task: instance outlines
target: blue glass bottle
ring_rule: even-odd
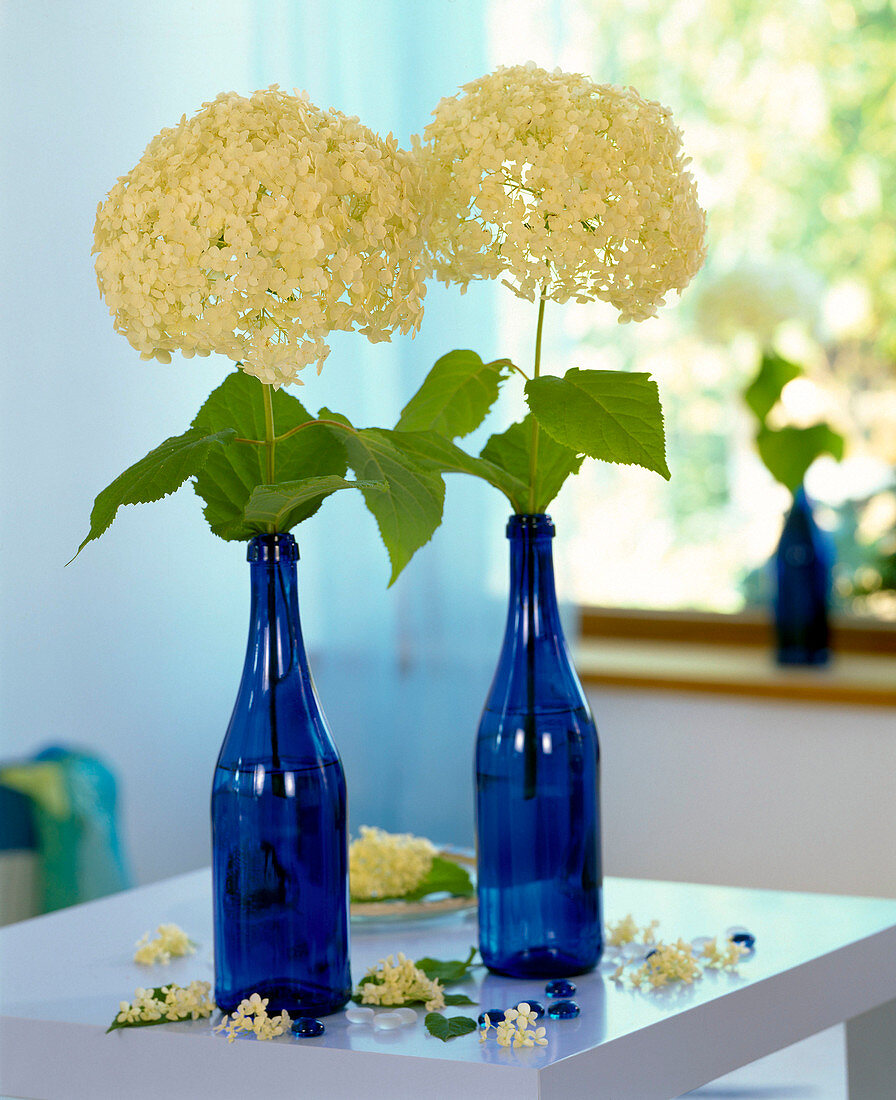
[[[829,540],[814,519],[811,503],[801,485],[795,493],[793,503],[785,522],[774,560],[776,591],[774,612],[778,662],[782,664],[817,665],[826,663],[829,658],[829,636],[828,613],[833,555]]]
[[[550,978],[587,972],[599,962],[603,945],[601,848],[599,806],[599,750],[596,727],[564,641],[555,592],[552,554],[553,522],[546,514],[512,515],[506,527],[510,545],[510,603],[502,652],[478,730],[475,759],[480,953],[485,964],[496,973],[525,978]]]
[[[255,536],[248,545],[251,585],[250,629],[243,673],[233,714],[216,764],[211,801],[216,1004],[227,1013],[255,991],[269,1000],[268,1012],[288,1011],[291,1015],[318,1016],[339,1010],[350,997],[346,790],[344,772],[311,679],[301,634],[296,585],[297,546],[291,534]]]

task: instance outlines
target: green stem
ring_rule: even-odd
[[[538,450],[539,426],[537,420],[532,416],[531,440],[529,470],[529,513],[534,515],[536,507],[536,481]],[[540,374],[541,347],[545,302],[547,301],[543,290],[539,302],[539,308],[536,332],[533,379],[537,379]]]
[[[275,456],[276,438],[274,424],[272,390],[270,384],[263,384],[263,393],[265,424],[266,470],[267,484],[275,484]],[[275,532],[275,526],[272,522],[268,526],[270,534]]]

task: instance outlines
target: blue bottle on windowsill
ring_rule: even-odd
[[[287,1010],[292,1016],[319,1016],[339,1010],[350,998],[346,791],[343,769],[312,683],[301,634],[296,585],[297,545],[289,533],[253,537],[248,546],[251,587],[250,629],[244,669],[233,714],[216,764],[211,802],[215,957],[215,1002],[227,1014],[254,992],[269,999],[268,1012]]]
[[[829,538],[817,525],[810,501],[801,485],[795,492],[792,506],[786,518],[774,559],[776,587],[774,613],[778,663],[790,665],[821,665],[828,661],[830,653],[828,614],[830,596],[833,553]]]
[[[599,803],[599,748],[595,724],[565,644],[555,592],[552,554],[553,524],[548,515],[512,515],[506,528],[510,546],[510,601],[503,647],[478,730],[475,759],[480,953],[485,964],[495,973],[524,978],[553,978],[587,972],[599,962],[603,946],[602,893]]]

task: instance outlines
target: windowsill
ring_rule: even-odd
[[[716,616],[669,613],[654,614],[589,609],[584,612],[582,635],[575,648],[576,667],[584,684],[632,687],[649,690],[693,692],[796,700],[804,702],[896,707],[896,629],[878,625],[835,628],[833,654],[827,665],[811,667],[777,665],[767,624],[756,616]]]

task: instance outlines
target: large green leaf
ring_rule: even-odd
[[[762,424],[778,400],[785,385],[805,372],[801,367],[772,352],[766,352],[762,357],[758,373],[742,394],[747,404]]]
[[[474,960],[478,949],[472,945],[465,960],[442,960],[430,957],[426,957],[416,960],[415,966],[423,971],[431,981],[438,979],[443,985],[459,982],[466,979],[475,965]]]
[[[90,520],[90,529],[75,555],[90,541],[99,537],[112,523],[121,505],[153,502],[177,490],[187,478],[198,474],[209,461],[230,449],[237,433],[230,426],[209,430],[195,426],[179,436],[169,438],[127,469],[96,497]]]
[[[575,452],[613,463],[638,465],[656,472],[668,480],[670,475],[666,462],[663,420],[656,382],[646,373],[570,369],[562,378],[545,376],[527,381],[525,391],[531,412],[549,435]]]
[[[503,492],[512,501],[525,498],[527,483],[502,467],[482,457],[472,456],[441,435],[433,431],[422,432],[408,432],[396,433],[394,437],[404,451],[418,461],[422,466],[443,472],[465,473],[482,478]]]
[[[384,487],[376,483],[348,481],[336,475],[324,475],[270,485],[257,486],[253,491],[244,511],[244,519],[249,526],[272,525],[276,531],[287,530],[284,526],[290,516],[312,502],[320,503],[327,496],[339,490],[353,488],[374,490]]]
[[[838,460],[842,459],[844,451],[844,438],[826,423],[819,423],[806,428],[787,427],[777,430],[762,428],[757,436],[757,445],[762,460],[773,477],[794,493],[802,482],[809,467],[821,454],[828,453]]]
[[[522,486],[522,490],[509,497],[516,513],[543,512],[559,492],[566,478],[579,470],[584,457],[557,441],[545,432],[539,432],[535,482],[534,507],[530,501],[528,488],[530,477],[530,460],[532,444],[532,417],[530,413],[523,421],[512,424],[505,432],[491,436],[481,453],[482,458],[499,467]]]
[[[389,584],[393,583],[416,551],[429,540],[441,522],[445,488],[441,476],[431,468],[425,468],[402,447],[403,433],[374,428],[354,429],[345,420],[323,409],[320,416],[333,421],[328,430],[341,439],[348,461],[359,481],[375,483],[383,488],[361,488],[365,503],[375,518],[392,566]]]
[[[470,1018],[460,1016],[448,1017],[436,1012],[429,1012],[424,1019],[424,1025],[429,1033],[445,1042],[451,1039],[471,1033],[477,1029],[477,1022]]]
[[[344,477],[347,467],[344,451],[339,441],[324,426],[312,424],[276,444],[273,482],[268,474],[265,447],[250,443],[237,442],[225,452],[212,456],[196,478],[195,490],[205,502],[204,513],[214,533],[227,540],[247,540],[267,527],[247,518],[246,507],[254,490],[260,486],[327,476]],[[233,428],[239,439],[263,440],[265,436],[263,384],[257,379],[237,369],[212,393],[195,416],[192,426],[207,429]],[[275,434],[281,435],[313,419],[298,400],[281,389],[271,392]],[[283,516],[281,530],[286,531],[316,512],[326,495],[317,494],[299,502]]]
[[[443,356],[436,362],[417,392],[406,405],[396,426],[397,430],[410,431],[436,430],[450,439],[467,435],[480,425],[497,398],[501,379],[510,365],[507,359],[484,364],[478,354],[469,350],[455,350]]]

